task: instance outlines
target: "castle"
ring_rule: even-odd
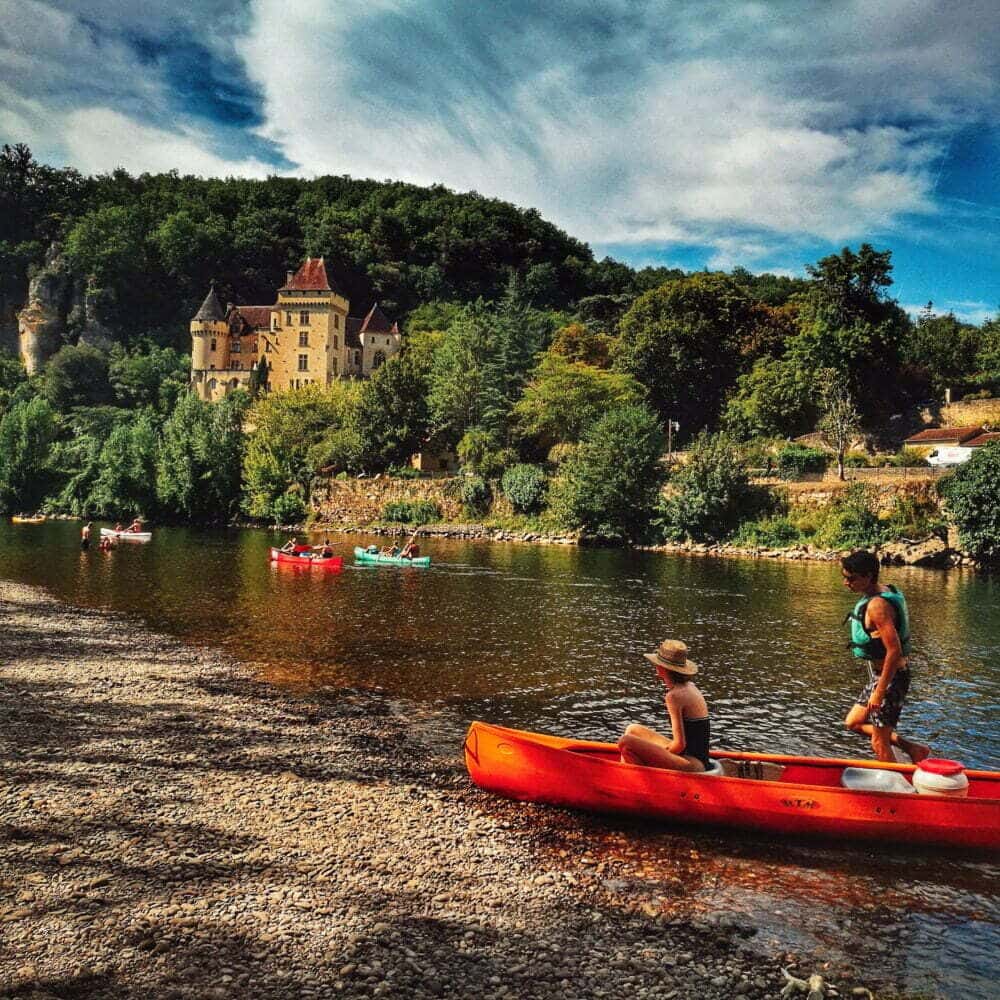
[[[400,350],[401,338],[397,323],[391,323],[376,303],[364,318],[349,317],[349,299],[328,275],[323,258],[308,258],[296,273],[288,272],[286,283],[278,290],[276,304],[222,307],[213,285],[190,325],[192,340],[192,385],[199,398],[210,402],[221,398],[236,388],[250,388],[252,378],[262,391],[279,391],[316,383],[327,386],[336,378],[365,377]]]

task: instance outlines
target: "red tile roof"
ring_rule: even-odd
[[[339,294],[343,294],[335,282],[330,282],[325,266],[324,257],[308,258],[292,277],[280,290],[319,291],[333,291]]]
[[[963,447],[979,447],[994,441],[1000,441],[1000,432],[986,432],[963,442]]]
[[[925,445],[945,443],[954,441],[959,445],[976,436],[983,433],[983,426],[976,426],[933,428],[925,430],[906,439],[905,444],[909,445],[914,444]]]
[[[359,329],[359,333],[393,333],[393,325],[389,321],[376,302],[368,313],[364,318]]]
[[[273,306],[249,305],[233,306],[233,311],[251,328],[256,330],[270,328],[271,312],[277,307]]]

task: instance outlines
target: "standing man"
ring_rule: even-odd
[[[851,625],[851,641],[847,644],[854,657],[868,660],[869,682],[845,718],[845,727],[861,735],[870,736],[872,749],[879,761],[894,762],[893,745],[898,746],[916,764],[930,755],[930,749],[925,745],[902,737],[895,731],[910,682],[910,672],[907,659],[910,649],[909,617],[905,597],[896,587],[878,583],[879,560],[874,554],[860,549],[841,559],[843,583],[850,591],[861,596],[853,610],[844,620]]]

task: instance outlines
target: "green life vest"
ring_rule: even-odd
[[[851,641],[846,645],[855,657],[872,660],[883,660],[888,653],[881,639],[873,636],[865,626],[865,614],[872,597],[865,596],[858,601],[853,610],[845,617],[845,623],[850,621]],[[888,590],[877,595],[885,599],[894,610],[897,628],[903,655],[908,657],[911,647],[908,609],[904,595],[894,585],[889,585]]]

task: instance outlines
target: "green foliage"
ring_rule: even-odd
[[[643,388],[631,375],[608,371],[583,362],[570,360],[558,353],[548,352],[543,358],[514,408],[514,414],[520,435],[535,439],[545,452],[557,443],[579,441],[586,428],[614,406],[640,403],[646,394]]]
[[[723,274],[698,274],[669,283],[640,297],[620,323],[621,336],[615,355],[615,369],[635,378],[649,390],[649,400],[663,418],[680,421],[683,435],[715,422],[725,394],[744,365],[740,350],[752,326],[752,302],[744,291]]]
[[[903,538],[918,539],[934,534],[945,540],[947,533],[947,523],[941,515],[936,503],[928,497],[901,493],[897,493],[894,497],[891,509],[883,519],[883,526],[887,540]]]
[[[39,508],[52,480],[50,459],[56,434],[56,417],[46,399],[35,397],[12,405],[0,420],[0,510],[11,513],[35,511]]]
[[[272,504],[294,484],[307,499],[309,485],[320,462],[329,457],[336,444],[339,456],[350,455],[357,442],[352,422],[360,388],[355,383],[337,382],[328,387],[312,384],[299,389],[269,395],[257,401],[249,412],[248,421],[254,428],[247,443],[243,469],[246,509],[251,516],[266,518],[273,515]]]
[[[27,374],[20,359],[0,349],[0,418],[5,413],[16,391],[27,382]]]
[[[418,469],[409,465],[402,465],[398,466],[391,466],[387,471],[388,475],[394,478],[403,479],[419,479],[426,475]]]
[[[813,540],[816,545],[822,548],[842,550],[873,547],[881,543],[886,535],[878,516],[875,492],[870,485],[856,482],[849,485],[842,495],[836,498],[823,513],[821,522],[816,529]]]
[[[579,446],[563,462],[549,492],[549,506],[555,520],[569,528],[593,536],[614,540],[634,541],[647,537],[666,473],[661,461],[664,444],[662,431],[655,415],[643,404],[614,407],[588,429]]]
[[[967,376],[976,369],[980,332],[976,327],[958,321],[953,314],[934,316],[928,303],[928,308],[922,312],[911,329],[904,343],[902,352],[903,360],[926,371],[935,395],[940,398],[946,388],[962,384]]]
[[[741,547],[758,547],[772,549],[786,548],[801,543],[803,539],[803,534],[799,526],[786,515],[775,515],[745,522],[741,524],[731,539],[732,543]]]
[[[242,428],[249,402],[246,394],[234,391],[216,404],[204,403],[191,394],[182,395],[173,412],[163,426],[161,446],[157,460],[156,485],[159,502],[166,511],[197,521],[229,521],[239,510],[245,439]]]
[[[438,505],[432,501],[426,500],[410,500],[393,502],[385,505],[382,514],[384,520],[412,524],[423,524],[441,520],[441,511]]]
[[[792,436],[807,432],[814,425],[817,413],[815,382],[811,375],[797,363],[783,359],[761,358],[756,361],[750,372],[738,376],[735,391],[726,404],[722,422],[724,427],[738,439],[747,440],[757,437]]]
[[[306,514],[306,505],[300,493],[292,489],[275,497],[270,506],[270,512],[276,525],[288,525],[302,522]]]
[[[503,493],[509,500],[515,512],[521,514],[531,514],[538,513],[544,507],[548,485],[547,477],[539,466],[528,464],[518,464],[510,467],[503,474],[501,485]]]
[[[405,356],[391,358],[362,383],[354,415],[353,424],[358,436],[361,454],[365,457],[367,466],[381,470],[393,464],[405,462],[419,448],[428,431],[427,382],[417,368]]]
[[[792,443],[781,449],[776,456],[776,462],[780,477],[789,480],[794,480],[808,473],[816,473],[825,471],[829,460],[828,454],[822,450]]]
[[[492,491],[488,482],[480,476],[466,474],[461,481],[459,489],[459,496],[466,516],[479,517],[487,512],[492,502]]]
[[[517,462],[517,454],[513,449],[502,447],[495,435],[475,426],[467,430],[458,444],[456,452],[463,467],[487,479],[500,477],[506,467]]]
[[[670,493],[662,505],[660,521],[666,537],[675,539],[720,540],[729,535],[748,514],[752,514],[759,505],[756,493],[750,485],[746,464],[735,442],[724,434],[710,435],[702,432],[692,443],[687,462],[672,476]]]
[[[87,345],[65,345],[46,364],[43,376],[42,392],[52,407],[59,412],[65,413],[76,407],[88,407],[105,405],[113,402],[114,394],[109,378],[109,361],[105,353]]]
[[[992,442],[976,450],[972,457],[955,471],[942,486],[948,510],[958,529],[960,542],[963,548],[980,561],[993,563],[1000,562],[1000,442]]]
[[[821,370],[817,375],[823,388],[821,394],[823,410],[816,427],[823,441],[835,451],[837,457],[839,478],[843,479],[843,459],[852,440],[860,431],[861,419],[844,379],[835,370]]]
[[[887,461],[888,465],[892,467],[903,468],[912,468],[927,467],[929,463],[922,453],[917,449],[903,447],[896,453],[890,456]]]
[[[102,516],[121,516],[128,517],[151,514],[156,504],[156,464],[158,444],[157,428],[150,416],[142,413],[137,420],[119,423],[104,442],[98,458],[99,471],[87,504],[88,509]]]
[[[844,464],[846,468],[862,468],[871,467],[873,463],[868,455],[863,452],[855,451],[846,453],[844,460]]]
[[[172,412],[179,398],[187,389],[190,379],[190,357],[170,348],[161,348],[151,344],[129,351],[120,345],[113,345],[108,360],[108,379],[119,405],[129,408],[149,407],[165,415]]]

